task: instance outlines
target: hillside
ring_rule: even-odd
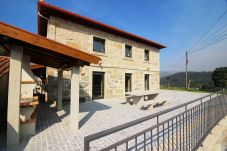
[[[188,72],[188,79],[191,80],[190,87],[193,88],[201,88],[199,89],[206,87],[211,87],[213,86],[212,77],[212,72]],[[185,87],[185,72],[179,72],[177,73],[163,77],[161,79],[161,86],[168,86],[168,82],[170,87]]]
[[[167,76],[170,75],[177,73],[179,71],[160,71],[160,77],[162,78]]]

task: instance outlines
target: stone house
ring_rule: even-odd
[[[144,38],[94,20],[74,13],[49,4],[45,2],[39,2],[38,8],[39,14],[38,18],[39,24],[39,34],[53,40],[92,54],[99,56],[102,60],[99,65],[92,64],[89,66],[85,66],[81,68],[80,79],[80,98],[87,100],[97,99],[118,98],[124,97],[126,92],[140,90],[158,90],[160,87],[160,49],[165,48],[165,46],[156,42]],[[46,72],[48,79],[48,90],[52,90],[48,92],[48,99],[57,99],[53,97],[57,96],[56,84],[57,70],[47,67]],[[66,79],[64,83],[64,96],[66,99],[69,94],[69,82],[67,82],[67,77],[70,77],[70,72],[64,72],[64,78]]]

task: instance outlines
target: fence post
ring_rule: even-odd
[[[157,116],[157,147],[158,151],[159,151],[159,116]]]
[[[89,147],[89,143],[90,143],[86,138],[85,136],[84,141],[84,151],[89,151],[90,150]]]
[[[104,150],[117,149],[117,147],[125,143],[128,150],[128,141],[136,139],[142,135],[144,135],[144,149],[146,149],[146,133],[151,130],[151,150],[153,150],[153,145],[156,146],[157,144],[157,151],[167,149],[164,144],[168,145],[168,151],[171,147],[169,146],[171,145],[173,150],[175,144],[176,149],[185,150],[193,150],[197,148],[201,144],[204,139],[206,135],[211,129],[227,112],[227,100],[225,95],[219,92],[216,92],[189,102],[167,110],[159,113],[154,114],[151,116],[144,117],[128,123],[88,136],[84,137],[84,151],[89,151],[92,147],[91,142],[98,139],[114,133],[126,128],[130,127],[150,119],[156,119],[157,124],[145,130],[137,132],[136,134],[130,137],[115,143],[103,149]],[[176,110],[180,108],[182,112],[180,114],[168,119],[161,119],[160,121],[160,116]],[[166,144],[165,137],[165,130],[168,128],[168,144]],[[156,129],[156,137],[152,139],[152,131]],[[170,138],[169,136],[172,129],[172,144],[170,142]],[[174,134],[174,128],[175,130],[174,123],[174,118],[176,125],[176,134]],[[165,129],[165,124],[168,123],[168,127]],[[192,106],[188,105],[197,102]],[[178,122],[180,127],[178,130]],[[156,139],[153,144],[153,139]],[[170,126],[173,126],[171,130]],[[181,134],[183,131],[183,137]],[[177,135],[174,139],[174,135]],[[170,123],[172,120],[172,125]],[[176,141],[174,144],[175,139]]]

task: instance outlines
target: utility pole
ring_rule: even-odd
[[[185,80],[186,84],[186,89],[188,89],[188,52],[186,50],[186,62],[185,75],[185,79],[186,81]]]

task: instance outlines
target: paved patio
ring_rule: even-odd
[[[141,110],[135,107],[128,105],[121,104],[124,100],[102,100],[86,102],[80,104],[80,129],[76,135],[71,134],[69,128],[68,121],[69,123],[69,104],[64,104],[62,111],[58,112],[46,105],[39,106],[38,113],[37,134],[31,137],[26,139],[22,146],[26,151],[38,151],[43,150],[56,151],[60,150],[73,151],[79,151],[83,150],[83,140],[85,136],[110,128],[157,112],[176,105],[207,95],[206,93],[196,93],[177,91],[161,90],[158,99],[165,99],[170,103],[166,106],[156,108],[152,111],[145,110]],[[126,129],[112,135],[103,138],[98,140],[91,143],[92,150],[97,150],[107,145],[131,135],[134,133],[150,127],[155,124],[155,120],[150,120],[132,127]]]

